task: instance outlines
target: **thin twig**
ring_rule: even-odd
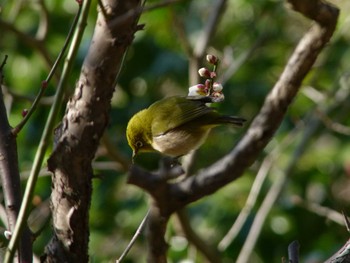
[[[20,0],[12,2],[14,5],[10,11],[9,14],[10,21],[8,22],[13,23],[14,23],[15,19],[18,18],[19,13],[21,10],[23,6],[26,1],[27,0]]]
[[[32,232],[33,239],[36,239],[44,230],[51,220],[50,220],[52,216],[50,209],[50,198],[46,198],[48,199],[44,200],[37,206],[35,208],[30,214],[28,218],[28,225]]]
[[[274,182],[272,186],[258,211],[255,219],[239,256],[237,262],[241,263],[248,262],[250,256],[254,247],[268,213],[279,196],[298,159],[306,148],[310,138],[318,129],[321,123],[319,119],[314,112],[313,114],[310,114],[309,120],[304,120],[308,125],[303,136],[287,166],[283,172],[279,172],[278,177]],[[342,100],[336,99],[330,103],[325,111],[328,112],[336,106],[346,102],[350,93],[348,88],[344,90],[348,92],[343,92]],[[344,89],[344,85],[341,85],[340,89]],[[322,105],[323,108],[326,105]]]
[[[35,49],[40,53],[44,60],[47,67],[50,68],[52,67],[52,61],[50,55],[48,51],[44,45],[44,42],[38,40],[28,34],[25,33],[20,30],[13,25],[13,23],[5,21],[0,18],[0,28],[11,32],[17,36],[19,40],[31,47]]]
[[[263,184],[267,176],[273,162],[274,158],[270,156],[265,158],[263,162],[260,167],[253,184],[246,202],[243,208],[231,228],[218,245],[218,250],[223,251],[231,244],[238,234],[242,228],[255,204]]]
[[[319,110],[319,111],[316,112],[319,117],[325,126],[329,129],[337,133],[345,135],[350,136],[350,127],[343,125],[340,123],[334,121],[330,118],[323,112]]]
[[[152,11],[157,9],[166,7],[170,5],[171,5],[184,1],[189,1],[187,0],[166,0],[168,1],[164,1],[157,3],[153,4],[149,6],[145,6],[144,8],[144,12]]]
[[[2,90],[5,96],[7,95],[12,97],[15,99],[28,101],[32,103],[34,102],[36,97],[28,95],[21,94],[14,91],[10,88],[5,85],[2,85]],[[39,102],[40,105],[51,106],[54,100],[54,96],[49,96],[45,97],[42,97],[40,101]]]
[[[280,195],[286,183],[294,168],[296,163],[304,152],[309,142],[311,137],[320,125],[319,119],[311,118],[310,120],[306,121],[308,124],[303,136],[296,148],[286,168],[282,171],[274,171],[274,174],[278,177],[274,181],[270,189],[257,213],[250,230],[246,240],[237,259],[237,263],[244,263],[249,262],[250,255],[251,255],[254,247],[260,234],[261,230],[266,218],[277,199]]]
[[[285,178],[286,178],[283,174],[279,174],[278,178],[274,180],[274,182],[262,204],[260,208],[257,213],[248,235],[241,250],[236,262],[239,263],[245,263],[250,262],[249,260],[256,243],[257,239],[259,236],[263,225],[267,216],[285,184]]]
[[[197,71],[201,62],[201,61],[204,56],[209,44],[210,40],[212,39],[217,28],[222,15],[225,10],[224,7],[227,1],[225,0],[220,0],[215,2],[214,6],[210,9],[213,11],[211,11],[204,29],[196,42],[196,44],[193,49],[193,53],[190,58],[189,63],[189,82],[190,86],[197,84],[199,79]]]
[[[192,55],[193,51],[189,40],[186,33],[184,23],[184,19],[181,18],[176,12],[174,8],[170,8],[171,19],[172,23],[175,33],[177,33],[177,39],[179,42],[186,55],[189,57]]]
[[[75,30],[81,13],[81,5],[79,5],[79,8],[77,14],[76,14],[71,27],[68,33],[68,35],[62,48],[47,77],[42,83],[40,90],[29,110],[25,116],[22,120],[12,131],[13,135],[17,135],[28,121],[29,119],[36,109],[38,105],[40,100],[44,94],[46,90],[48,84],[56,71],[57,68],[59,64],[62,60],[65,53],[73,36]]]
[[[350,232],[350,223],[349,219],[345,213],[346,212],[342,211],[343,217],[345,224],[346,227],[348,232]]]
[[[207,260],[209,262],[213,262],[218,263],[222,262],[220,255],[217,250],[204,241],[204,239],[199,236],[193,229],[190,224],[188,216],[185,209],[176,212],[176,216],[183,232],[188,241],[192,243],[203,255]]]
[[[0,70],[1,75],[2,74],[4,67],[6,64],[8,57],[8,55],[5,55],[3,62],[1,63]],[[2,83],[2,78],[1,81]]]
[[[194,55],[196,58],[200,58],[204,56],[210,41],[213,37],[214,33],[215,32],[224,11],[225,10],[226,0],[219,0],[215,2],[215,6],[213,7],[212,8],[213,12],[211,12],[204,30],[196,42],[196,46],[194,48]]]
[[[165,1],[148,6],[147,7],[145,6],[144,5],[146,1],[144,1],[142,5],[139,7],[135,9],[129,11],[122,16],[116,18],[110,21],[109,22],[111,27],[114,27],[122,23],[130,18],[135,16],[139,16],[142,13],[169,6],[170,5],[183,1],[185,0],[167,0],[169,1]]]
[[[136,241],[138,237],[143,231],[145,227],[150,211],[149,209],[141,222],[134,235],[130,241],[128,245],[119,258],[119,259],[116,260],[116,263],[121,263],[122,261],[126,256]]]
[[[223,251],[231,244],[238,234],[244,225],[256,203],[259,194],[262,188],[262,186],[270,170],[273,163],[276,163],[277,158],[283,150],[293,142],[294,142],[295,138],[299,133],[302,128],[304,128],[304,124],[300,124],[290,133],[286,137],[274,150],[270,152],[266,158],[263,161],[257,174],[245,204],[239,215],[229,231],[228,232],[218,245],[219,250]]]
[[[330,208],[322,206],[320,204],[313,202],[309,202],[305,200],[298,196],[294,196],[292,199],[292,203],[293,203],[304,208],[313,213],[321,217],[323,217],[336,223],[340,225],[344,225],[344,219],[342,215],[338,212]]]
[[[238,58],[229,63],[231,64],[230,65],[220,77],[219,76],[218,82],[222,83],[223,86],[237,71],[251,56],[256,49],[261,45],[265,37],[263,36],[262,36],[250,47],[241,54],[240,54]]]
[[[48,31],[49,25],[49,13],[46,4],[44,0],[39,0],[38,3],[40,11],[40,16],[39,14],[40,19],[38,28],[36,34],[36,39],[42,41],[43,41],[46,39]]]

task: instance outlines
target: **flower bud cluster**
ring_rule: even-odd
[[[190,87],[189,90],[188,96],[206,96],[211,97],[217,102],[224,100],[223,89],[223,88],[222,84],[214,81],[217,76],[216,70],[219,62],[219,58],[213,55],[209,54],[206,57],[207,62],[209,62],[212,66],[213,64],[213,70],[211,71],[205,67],[200,68],[198,71],[199,76],[206,79],[204,84],[197,84],[193,86]]]

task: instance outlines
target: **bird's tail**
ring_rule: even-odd
[[[219,120],[218,120],[220,124],[232,124],[236,126],[243,126],[243,125],[246,121],[246,119],[236,116],[220,116]]]

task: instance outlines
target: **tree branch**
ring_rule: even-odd
[[[134,235],[124,251],[123,252],[121,256],[116,260],[116,263],[121,263],[122,261],[126,256],[132,247],[135,243],[137,238],[142,232],[144,228],[147,221],[148,217],[150,211],[148,211],[144,217]]]
[[[36,50],[41,54],[48,69],[49,67],[49,70],[52,66],[53,62],[50,55],[45,46],[45,43],[27,34],[16,28],[13,24],[14,23],[3,21],[5,20],[0,19],[0,27],[3,31],[7,31],[11,32],[16,35],[16,37],[22,41],[22,42]]]
[[[171,185],[170,189],[177,198],[181,207],[211,193],[215,192],[223,186],[241,176],[246,168],[247,168],[253,163],[270,140],[279,126],[289,106],[298,92],[301,83],[313,64],[323,47],[327,44],[335,29],[336,24],[339,11],[335,8],[323,3],[318,6],[318,12],[315,16],[321,21],[327,21],[330,23],[326,26],[315,23],[300,41],[294,52],[290,58],[280,78],[267,97],[259,113],[253,121],[245,135],[231,153],[212,165],[206,169],[201,171],[195,176],[190,177],[180,183]],[[309,2],[303,2],[306,6]],[[329,11],[327,14],[325,10]]]
[[[12,131],[16,136],[22,129],[36,109],[40,101],[43,96],[48,84],[54,75],[57,69],[59,64],[62,60],[68,47],[73,35],[80,17],[82,7],[80,5],[77,13],[71,26],[64,44],[48,75],[45,80],[41,83],[41,87],[38,94],[34,100],[28,112],[22,120]]]
[[[304,78],[311,68],[317,57],[330,39],[335,29],[339,12],[339,10],[325,2],[319,1],[302,1],[298,0],[294,1],[290,0],[293,8],[316,21],[300,41],[292,55],[279,79],[267,97],[260,111],[251,124],[245,135],[239,142],[237,146],[226,156],[212,165],[198,172],[195,176],[187,177],[183,181],[171,184],[166,181],[159,180],[155,180],[154,174],[149,173],[139,168],[133,167],[130,171],[129,178],[129,182],[137,185],[150,193],[153,197],[155,202],[155,206],[160,210],[159,214],[168,219],[171,213],[180,209],[188,204],[213,193],[229,183],[240,177],[243,173],[258,157],[264,148],[271,139],[280,125],[289,106],[295,97]]]
[[[350,238],[343,246],[343,247],[338,250],[335,254],[325,261],[325,263],[329,263],[342,262],[347,263],[345,262],[350,262]],[[343,213],[343,215],[346,227],[349,233],[349,231],[350,223],[345,213]]]
[[[270,140],[279,126],[289,106],[296,95],[303,79],[311,68],[318,55],[329,40],[334,31],[337,20],[338,13],[338,9],[333,7],[329,9],[319,7],[320,11],[329,10],[333,16],[333,19],[327,27],[315,23],[300,41],[294,52],[288,62],[280,78],[272,90],[267,97],[259,113],[255,118],[244,136],[233,150],[228,155],[204,170],[199,171],[197,175],[187,178],[179,183],[168,185],[172,198],[168,202],[173,202],[175,206],[172,208],[172,212],[184,206],[216,191],[228,183],[236,179],[242,175],[245,169],[249,167],[259,155],[263,149]],[[142,184],[145,190],[152,190],[145,185],[151,186],[153,180],[151,175],[147,176],[144,174]],[[135,177],[142,177],[137,175],[141,168],[135,168],[130,174],[130,182],[138,181]],[[332,16],[328,13],[324,15],[326,18]],[[147,173],[145,170],[141,173]]]
[[[271,154],[264,159],[256,176],[254,182],[252,186],[246,202],[244,206],[241,210],[239,214],[231,228],[225,236],[218,245],[219,251],[224,251],[233,241],[237,236],[243,227],[251,212],[255,204],[263,184],[270,170],[272,163],[275,158],[275,154]]]
[[[20,183],[20,177],[18,163],[17,147],[16,136],[12,134],[12,130],[7,117],[7,112],[4,104],[2,92],[0,88],[0,172],[2,188],[4,196],[7,217],[8,225],[8,231],[13,233],[16,224],[19,211],[21,205],[22,197]],[[18,259],[24,262],[31,262],[32,254],[32,247],[30,233],[27,224],[20,239],[18,248]],[[3,81],[3,71],[6,63],[7,55],[0,66],[0,87]]]
[[[8,246],[5,256],[4,261],[6,263],[12,262],[13,253],[13,249],[21,232],[22,227],[27,221],[29,205],[32,199],[32,197],[40,169],[42,165],[46,150],[50,141],[49,140],[54,127],[57,115],[59,111],[67,82],[68,77],[71,71],[74,60],[76,54],[81,40],[84,27],[81,27],[81,24],[85,24],[86,19],[89,7],[90,1],[85,1],[83,6],[81,15],[79,15],[79,21],[80,27],[75,32],[67,57],[66,57],[62,75],[55,95],[55,99],[50,111],[38,148],[37,152],[36,152],[32,167],[27,183],[18,217],[18,220],[11,239]],[[50,72],[48,79],[53,75]],[[17,134],[12,129],[12,134]],[[38,100],[40,96],[35,99]],[[39,91],[43,93],[43,90]]]
[[[192,243],[204,256],[208,261],[209,262],[214,262],[218,263],[222,262],[220,255],[218,252],[218,250],[211,246],[206,242],[195,232],[190,224],[188,215],[184,209],[183,209],[176,212],[176,216],[179,222],[181,228],[184,234],[188,241]]]
[[[242,263],[249,262],[253,250],[264,223],[275,202],[282,192],[290,177],[293,173],[293,170],[301,156],[307,148],[308,143],[312,137],[319,129],[321,122],[317,117],[317,109],[315,109],[304,122],[308,124],[304,130],[303,135],[287,165],[282,171],[275,171],[279,176],[274,180],[272,185],[262,203],[262,204],[257,212],[246,240],[238,257],[237,262]],[[346,102],[350,93],[343,92],[342,100],[335,100],[328,104],[329,105],[322,104],[322,107],[326,107],[325,111],[327,112]],[[342,85],[339,90],[343,90]]]
[[[152,263],[166,263],[167,261],[166,253],[168,246],[164,238],[167,224],[169,219],[169,215],[165,214],[154,202],[151,206],[148,218],[147,231],[147,235],[149,250],[147,262]]]
[[[46,249],[45,261],[50,263],[52,259],[60,261],[79,262],[88,262],[89,218],[89,210],[91,198],[93,170],[91,164],[101,137],[108,123],[109,117],[110,103],[115,87],[115,81],[119,73],[126,50],[133,40],[134,34],[137,30],[138,14],[121,20],[117,19],[140,7],[140,0],[126,1],[107,0],[103,2],[108,18],[99,12],[97,19],[94,33],[88,53],[84,61],[79,79],[76,85],[75,92],[67,105],[66,113],[61,124],[56,131],[56,146],[48,162],[49,169],[53,174],[52,204],[53,216],[53,225],[55,232],[54,238]]]

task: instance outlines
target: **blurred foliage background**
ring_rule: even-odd
[[[286,256],[288,244],[294,240],[300,241],[301,262],[321,262],[336,252],[349,237],[339,212],[350,213],[350,120],[349,116],[350,22],[350,2],[345,0],[332,0],[341,10],[336,33],[303,83],[301,91],[292,105],[281,127],[260,158],[241,178],[212,195],[189,206],[187,212],[193,230],[211,246],[216,247],[228,232],[243,208],[258,174],[267,173],[251,211],[235,239],[221,251],[223,262],[236,262],[253,222],[267,195],[276,189],[276,183],[283,181],[280,189],[281,193],[268,212],[249,262],[281,262],[281,257]],[[145,29],[136,33],[135,39],[127,54],[112,103],[109,127],[96,155],[94,188],[90,216],[91,227],[90,246],[91,262],[114,262],[123,251],[147,211],[149,197],[139,189],[126,183],[127,172],[122,164],[130,160],[131,154],[124,135],[128,119],[136,112],[162,97],[177,94],[186,95],[190,85],[189,70],[190,50],[196,45],[213,11],[214,1],[180,1],[157,8],[151,8],[163,1],[149,0],[139,22],[145,24]],[[212,34],[207,52],[218,56],[221,60],[219,75],[224,85],[225,101],[216,106],[222,113],[243,116],[249,120],[245,128],[238,130],[222,127],[216,128],[195,156],[194,169],[202,169],[228,153],[245,131],[259,109],[266,95],[277,80],[291,52],[312,22],[287,8],[283,1],[269,0],[260,1],[240,0],[229,0],[220,17],[216,32]],[[21,112],[30,106],[63,44],[77,8],[76,2],[71,0],[33,1],[18,1],[0,0],[0,56],[8,55],[3,91],[11,124],[15,126],[22,118]],[[58,78],[54,78],[50,84],[41,105],[28,124],[18,137],[19,163],[24,187],[50,107]],[[35,253],[41,254],[50,237],[51,229],[47,209],[50,192],[50,177],[44,166],[32,203],[31,228],[41,232],[34,244]],[[170,245],[168,262],[205,262],[204,258],[183,235],[177,219],[173,218],[170,223],[167,239]],[[66,99],[73,90],[92,34],[97,11],[97,0],[93,2],[85,35],[70,81]],[[125,262],[144,262],[146,254],[145,236],[140,236]],[[158,168],[159,154],[146,154],[138,157],[137,164],[151,170]]]

